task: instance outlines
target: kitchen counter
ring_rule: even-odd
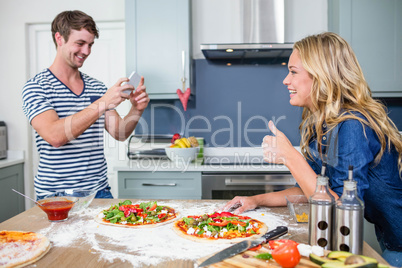
[[[2,168],[10,166],[17,164],[24,163],[24,155],[23,151],[10,151],[10,149],[7,153],[7,158],[5,159],[0,160],[0,168]]]
[[[64,222],[51,223],[47,219],[46,214],[37,207],[32,208],[0,224],[0,230],[16,230],[38,232],[48,237],[52,245],[50,251],[42,258],[28,267],[156,267],[195,267],[194,262],[199,258],[210,255],[227,247],[227,244],[215,244],[194,242],[177,236],[171,228],[171,224],[162,225],[156,228],[143,229],[123,228],[98,224],[93,219],[101,210],[109,208],[113,204],[119,203],[119,199],[95,199],[85,212],[74,213]],[[278,207],[274,208],[259,208],[243,214],[262,221],[266,223],[270,230],[280,225],[287,225],[290,233],[284,237],[303,243],[307,243],[307,224],[296,224],[290,216],[287,207]],[[223,200],[161,200],[157,203],[173,207],[183,215],[211,213],[227,202]],[[374,257],[382,263],[386,263],[366,242],[363,248],[363,255]],[[131,200],[136,203],[149,200]]]
[[[258,173],[269,172],[282,172],[289,173],[289,169],[284,165],[268,163],[262,164],[255,163],[251,164],[246,162],[249,159],[258,158],[262,158],[262,149],[259,147],[240,147],[220,148],[215,147],[211,148],[204,148],[204,157],[227,156],[235,156],[240,158],[241,163],[234,165],[229,164],[225,159],[219,164],[210,165],[206,164],[203,164],[203,159],[198,159],[192,163],[176,162],[166,159],[139,159],[115,162],[114,167],[114,171],[143,171],[158,172],[156,171],[173,172],[197,171],[202,172],[254,172]],[[300,151],[299,147],[295,147],[296,149]]]

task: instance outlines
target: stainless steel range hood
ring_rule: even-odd
[[[230,22],[227,21],[221,22],[227,25],[238,25],[234,34],[223,43],[215,43],[201,44],[200,47],[206,59],[216,62],[227,63],[286,63],[292,51],[293,43],[284,43],[285,29],[284,20],[284,0],[240,0],[235,3],[238,7],[237,12],[226,18],[223,15],[222,19],[228,19],[229,17]],[[234,4],[234,2],[228,2],[228,5]]]

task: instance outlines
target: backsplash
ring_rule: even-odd
[[[234,65],[230,66],[213,64],[204,59],[194,60],[194,83],[196,90],[195,97],[189,100],[187,111],[184,111],[182,105],[179,100],[170,102],[153,100],[144,113],[143,117],[147,124],[137,128],[137,133],[170,134],[178,132],[190,136],[204,137],[206,145],[212,147],[252,147],[261,145],[263,137],[269,133],[267,125],[270,119],[277,123],[277,127],[287,135],[293,145],[299,145],[300,139],[298,128],[301,118],[302,108],[294,107],[289,104],[289,94],[287,88],[282,83],[288,71],[286,66],[278,65]]]
[[[289,105],[289,92],[282,82],[288,72],[287,66],[277,65],[234,65],[230,66],[213,64],[204,59],[194,60],[194,83],[197,92],[188,103],[187,111],[184,111],[180,101],[152,100],[144,113],[135,133],[170,134],[181,133],[187,136],[203,137],[207,147],[251,147],[260,146],[265,135],[270,134],[267,125],[269,120],[276,122],[277,128],[287,136],[293,145],[298,146],[300,141],[300,136],[298,128],[301,121],[302,108]],[[401,131],[402,129],[402,99],[386,99],[382,101],[387,105],[390,117]]]

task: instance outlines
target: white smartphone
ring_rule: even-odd
[[[141,76],[135,71],[133,71],[128,78],[129,78],[129,81],[127,83],[133,86],[135,92],[135,90],[139,84],[141,80]],[[131,90],[125,90],[124,93],[129,94],[133,91]]]

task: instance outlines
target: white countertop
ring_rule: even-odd
[[[11,150],[7,151],[7,158],[5,159],[0,160],[0,168],[2,168],[10,166],[17,164],[24,163],[24,152],[22,151],[9,151]]]
[[[202,165],[202,158],[192,163],[176,162],[164,159],[143,159],[131,160],[127,159],[126,161],[121,161],[114,166],[114,171],[135,171],[156,172],[160,171],[167,172],[239,172],[254,172],[258,173],[269,172],[290,172],[286,166],[277,164],[242,164],[230,165],[226,164],[210,165]],[[204,156],[227,156],[232,155],[243,156],[262,156],[262,147],[242,147],[220,148],[215,147],[213,148],[204,148]]]

